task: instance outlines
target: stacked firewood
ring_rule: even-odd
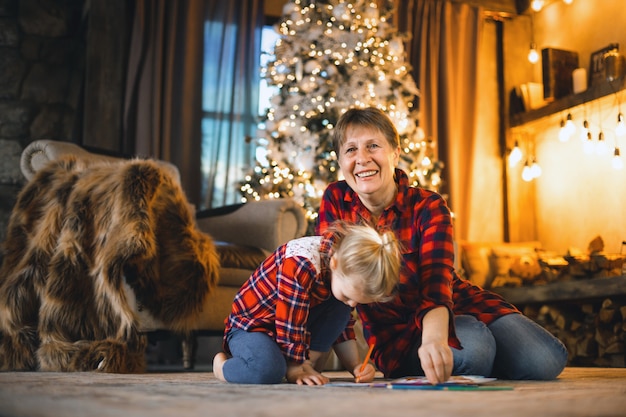
[[[558,281],[567,281],[581,279],[588,279],[609,277],[622,275],[622,269],[626,259],[626,255],[616,254],[597,253],[590,255],[581,255],[544,258],[540,257],[539,260],[543,273],[542,279],[538,279],[532,285]]]
[[[534,282],[534,285],[557,281],[567,281],[579,279],[588,279],[609,277],[623,275],[626,264],[626,254],[608,253],[604,252],[604,243],[601,237],[598,236],[590,242],[586,252],[574,249],[570,249],[566,255],[561,256],[548,252],[539,252],[539,264],[542,270],[541,277]]]
[[[539,307],[527,306],[524,311],[525,314],[536,321],[556,336],[566,345],[569,355],[569,366],[626,367],[626,300],[617,301],[607,298],[600,302],[579,304],[545,305]]]

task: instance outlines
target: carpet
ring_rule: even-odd
[[[22,372],[0,373],[0,417],[82,417],[88,415],[94,417],[122,416],[129,417],[149,416],[156,417],[256,416],[260,417],[357,416],[448,416],[452,417],[479,416],[535,417],[558,416],[568,417],[587,416],[622,417],[626,415],[626,368],[567,368],[556,381],[496,381],[496,384],[514,386],[512,391],[405,391],[380,388],[309,387],[289,384],[269,385],[239,385],[220,382],[208,371],[181,372],[152,372],[138,375],[90,373]],[[344,380],[350,376],[345,372],[326,372],[334,380]]]

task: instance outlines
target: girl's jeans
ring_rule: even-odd
[[[231,329],[226,337],[231,356],[224,364],[223,373],[227,382],[253,384],[274,384],[282,382],[287,370],[287,363],[282,351],[276,341],[264,332],[251,332],[240,329]],[[307,324],[307,328],[311,335],[310,350],[324,352],[328,351],[344,330],[348,322],[352,309],[348,306],[332,297],[328,300],[311,308]]]

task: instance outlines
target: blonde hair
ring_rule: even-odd
[[[369,225],[348,224],[343,222],[337,222],[332,227],[336,237],[333,247],[333,255],[337,263],[337,271],[343,276],[358,279],[360,282],[352,282],[365,296],[379,302],[389,301],[396,294],[402,261],[401,245],[392,231],[379,232]]]

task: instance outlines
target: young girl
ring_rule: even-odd
[[[395,293],[401,264],[399,243],[392,232],[379,233],[370,226],[337,223],[322,236],[305,237],[293,240],[280,247],[262,263],[235,296],[231,313],[225,322],[224,351],[216,355],[213,361],[213,373],[221,380],[237,383],[276,384],[286,378],[287,382],[310,385],[322,385],[329,381],[321,372],[328,351],[333,347],[342,365],[353,374],[358,382],[371,382],[376,370],[368,363],[362,372],[353,329],[352,309],[358,304],[366,304],[389,300]]]

